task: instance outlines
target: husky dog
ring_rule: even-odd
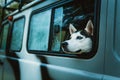
[[[87,23],[87,24],[84,30],[77,31],[77,30],[71,23],[69,26],[69,30],[71,37],[70,35],[70,39],[63,42],[62,41],[61,47],[62,45],[62,50],[66,53],[71,53],[78,54],[90,52],[92,49],[93,40],[92,42],[93,30],[93,25],[91,20],[90,19]]]

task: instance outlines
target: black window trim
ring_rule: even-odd
[[[23,15],[19,17],[13,20],[13,21],[10,34],[10,36],[9,40],[10,38],[9,43],[9,52],[20,52],[22,48],[23,43],[24,33],[25,25],[26,19],[25,15]],[[22,41],[21,40],[22,44],[21,42],[21,48],[18,50],[12,50],[10,49],[12,38],[12,33],[13,29],[14,25],[13,27],[15,21],[20,20],[18,19],[22,19],[23,17],[24,21],[24,25],[23,23],[24,27],[23,25],[24,28],[23,28]]]
[[[27,51],[31,54],[43,55],[58,56],[67,57],[74,58],[78,58],[89,59],[93,57],[96,53],[98,48],[99,36],[99,28],[100,14],[101,4],[101,0],[95,0],[95,1],[94,7],[95,6],[94,10],[95,8],[94,13],[94,21],[93,22],[94,26],[97,26],[97,28],[95,28],[95,30],[97,34],[95,36],[95,40],[96,40],[95,44],[92,45],[95,46],[94,50],[91,51],[93,52],[89,52],[92,54],[79,54],[81,55],[77,54],[65,54],[61,51],[57,52],[59,51],[50,51],[51,47],[51,46],[49,46],[50,45],[51,45],[51,38],[49,38],[49,41],[48,46],[48,51],[42,51],[38,50],[40,51],[36,50],[38,51],[34,50],[29,50],[28,47],[28,42],[30,30],[29,29],[31,28],[28,28],[27,41],[26,45],[27,47]],[[46,11],[50,9],[52,10],[52,14],[51,12],[52,15],[55,13],[53,13],[56,8],[61,7],[61,6],[70,2],[75,1],[73,0],[68,1],[64,0],[63,0],[63,1],[50,5],[43,7],[33,11],[32,12],[30,16],[30,21],[31,19],[31,16],[37,13],[40,13]],[[53,28],[52,26],[54,24],[51,22],[53,22],[52,18],[53,20],[53,16],[51,16],[50,28],[50,32],[49,37],[52,37],[51,33]],[[29,20],[29,25],[30,27],[30,22]]]

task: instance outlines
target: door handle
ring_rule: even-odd
[[[3,62],[0,58],[0,65],[3,65]]]

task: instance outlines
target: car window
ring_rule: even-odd
[[[52,41],[52,46],[51,50],[54,51],[60,51],[61,49],[61,43],[66,40],[70,39],[69,26],[71,23],[79,32],[79,30],[83,30],[86,27],[88,20],[92,20],[93,23],[94,14],[93,16],[94,12],[94,0],[93,1],[87,0],[86,2],[84,1],[79,1],[82,3],[80,3],[76,0],[76,1],[71,2],[73,3],[69,3],[60,7],[55,8],[54,11],[53,29],[53,33],[51,34],[53,34]]]
[[[10,46],[10,50],[15,51],[20,51],[20,50],[22,46],[22,42],[24,29],[24,24],[25,20],[23,16],[22,18],[16,19],[13,24],[12,33],[11,42]]]
[[[1,34],[1,42],[0,49],[1,49],[5,50],[6,48],[7,39],[9,27],[9,23],[7,23],[3,25],[3,28]]]
[[[48,49],[49,36],[50,26],[51,14],[51,10],[48,10],[40,13],[36,13],[31,16],[30,27],[29,32],[28,47],[29,50],[34,50],[43,51],[47,51]]]
[[[37,53],[42,54],[40,53],[47,54],[45,53],[52,55],[59,55],[61,54],[66,56],[66,51],[63,50],[66,50],[70,52],[67,52],[67,56],[76,56],[76,53],[82,49],[83,52],[84,53],[90,53],[93,55],[94,55],[97,48],[98,28],[100,26],[97,26],[99,21],[97,21],[99,17],[98,10],[99,12],[99,7],[97,11],[96,8],[96,2],[98,1],[92,0],[75,0],[73,1],[59,4],[58,6],[54,4],[50,6],[47,7],[47,6],[34,11],[33,12],[30,19],[29,29],[27,47],[28,51],[32,53]],[[65,41],[67,42],[67,40],[71,39],[71,35],[69,27],[71,23],[76,29],[75,33],[76,32],[79,31],[83,31],[81,32],[81,34],[85,34],[84,37],[84,38],[80,36],[76,37],[77,41],[70,42],[69,44],[73,44],[73,42],[78,42],[78,40],[83,39],[84,39],[87,37],[89,37],[90,41],[87,43],[91,45],[84,46],[84,44],[82,44],[81,49],[79,49],[75,51],[74,48],[76,49],[79,44],[79,43],[75,43],[75,45],[71,47],[64,49],[63,48],[61,44]],[[85,54],[79,56],[87,57],[87,59],[90,55],[91,58],[91,55]],[[90,21],[90,26],[92,26],[91,28],[85,28]],[[87,50],[86,48],[90,47]],[[81,30],[85,30],[87,31],[84,31]],[[83,49],[84,48],[85,46],[85,49]],[[93,28],[94,26],[94,30]],[[81,43],[83,42],[79,42]],[[72,50],[73,48],[73,52]],[[88,30],[89,29],[89,32]],[[92,41],[93,40],[95,41]]]

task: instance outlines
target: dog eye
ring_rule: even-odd
[[[77,36],[76,39],[83,39],[83,37],[79,36]]]

